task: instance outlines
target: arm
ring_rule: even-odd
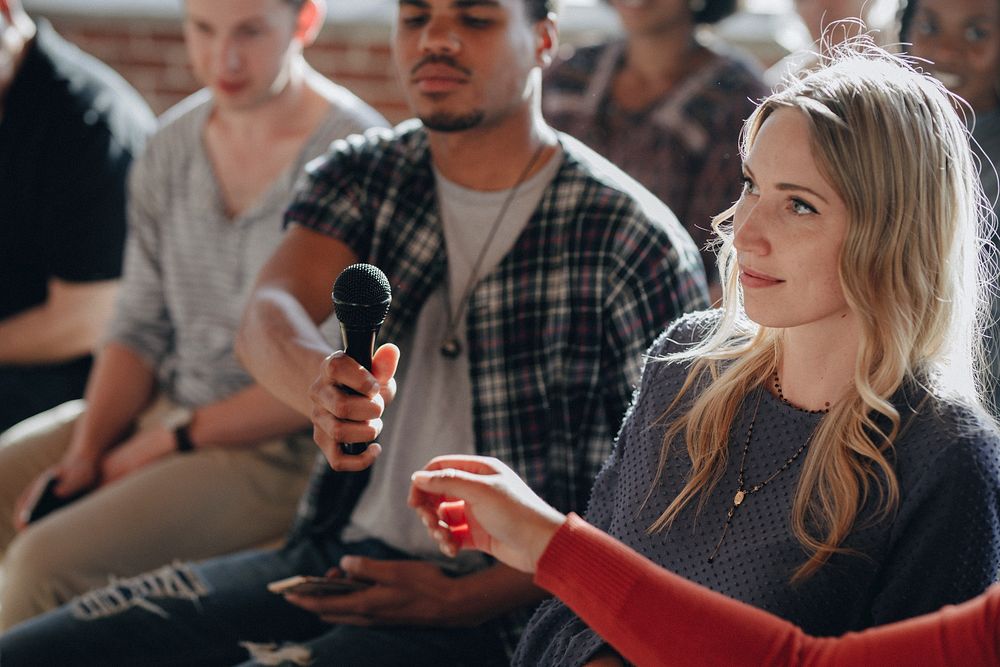
[[[103,329],[110,316],[117,291],[117,281],[69,282],[54,278],[49,281],[47,298],[44,303],[0,321],[0,364],[37,364],[56,363],[85,355],[92,352]]]
[[[799,628],[773,615],[695,584],[662,568],[573,515],[555,534],[539,561],[535,582],[559,597],[626,658],[638,665],[655,665],[685,657],[693,664],[725,664],[738,654],[744,664],[849,666],[865,664],[978,665],[996,665],[1000,655],[995,637],[1000,615],[1000,587],[959,607],[947,608],[931,615],[836,638],[817,638],[804,634]]]
[[[268,439],[284,436],[307,427],[309,423],[308,419],[275,398],[257,384],[251,386],[220,401],[200,407],[194,410],[189,429],[190,438],[196,447],[247,447]]]
[[[357,259],[347,246],[337,239],[297,226],[292,226],[276,252],[262,270],[248,303],[237,339],[237,354],[261,385],[297,412],[309,416],[314,426],[314,438],[333,469],[358,471],[367,468],[379,454],[381,448],[375,443],[360,455],[343,455],[339,445],[344,442],[366,442],[374,440],[381,428],[380,417],[385,404],[391,400],[395,390],[394,374],[399,351],[392,345],[381,346],[373,357],[371,373],[341,352],[334,352],[318,329],[318,324],[329,316],[332,310],[330,294],[334,281],[341,271]],[[345,393],[344,386],[354,390],[356,394]]]
[[[432,460],[425,471],[415,472],[409,500],[446,554],[455,554],[460,547],[484,550],[522,571],[536,571],[535,582],[558,596],[627,659],[639,665],[680,664],[728,664],[736,654],[746,664],[791,665],[845,665],[866,664],[995,665],[1000,653],[995,637],[1000,615],[1000,586],[966,604],[916,619],[838,638],[813,638],[776,616],[706,589],[667,571],[574,515],[565,518],[534,494],[508,467],[493,458],[448,456]]]
[[[279,437],[305,428],[309,422],[301,415],[271,396],[258,385],[253,385],[220,401],[194,409],[187,435],[196,448],[225,447],[250,447],[269,439]],[[118,446],[103,459],[101,466],[101,483],[111,483],[155,461],[176,453],[178,446],[176,432],[168,425],[160,423],[152,426],[144,426],[140,431]]]
[[[339,240],[298,226],[292,226],[275,253],[262,269],[248,302],[236,341],[237,354],[247,369],[263,386],[288,405],[304,415],[313,413],[308,391],[324,359],[334,351],[319,331],[318,324],[332,314],[331,292],[334,281],[343,269],[358,260],[353,252]]]

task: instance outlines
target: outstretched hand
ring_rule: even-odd
[[[322,363],[319,375],[311,386],[309,396],[313,406],[311,415],[314,439],[333,469],[339,471],[359,471],[369,467],[381,451],[381,446],[374,442],[360,455],[348,455],[341,451],[340,443],[372,442],[382,429],[381,415],[386,405],[393,399],[396,390],[395,373],[399,358],[399,350],[395,345],[387,344],[378,348],[373,355],[371,373],[341,350],[330,355]],[[346,392],[345,387],[358,393]]]
[[[443,553],[452,557],[461,549],[476,549],[487,552],[509,566],[527,573],[533,573],[540,557],[566,517],[537,496],[510,468],[496,458],[452,455],[438,457],[429,462],[424,470],[414,472],[408,502],[421,518]]]

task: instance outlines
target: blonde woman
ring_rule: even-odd
[[[634,406],[592,492],[587,521],[682,577],[787,618],[811,634],[835,634],[920,614],[979,594],[992,582],[1000,562],[1000,483],[998,435],[977,401],[974,355],[979,301],[976,229],[983,206],[965,128],[944,88],[863,39],[839,50],[835,62],[766,99],[748,120],[742,139],[744,186],[739,202],[714,221],[721,237],[720,262],[725,292],[722,308],[681,318],[653,345]],[[582,664],[608,653],[603,639],[557,599],[538,610],[518,647],[517,664]]]

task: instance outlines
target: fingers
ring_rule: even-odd
[[[285,595],[285,599],[290,603],[316,615],[325,623],[342,624],[366,626],[373,625],[373,619],[357,609],[359,605],[358,598],[364,597],[370,591],[360,591],[360,592],[331,595],[298,595],[290,593]]]
[[[59,479],[54,491],[58,497],[66,497],[93,485],[99,469],[99,464],[82,461],[78,461],[70,463],[62,463],[53,468],[53,475]]]
[[[408,504],[415,509],[422,506],[435,507],[442,500],[442,496],[447,492],[446,487],[441,485],[440,480],[458,477],[460,472],[465,473],[465,478],[481,484],[485,481],[480,476],[500,474],[510,469],[499,460],[491,457],[468,455],[446,455],[433,458],[425,467],[425,470],[415,472],[411,477],[412,483],[408,498]],[[461,487],[453,486],[450,491],[455,492]]]
[[[385,404],[382,385],[362,366],[342,352],[337,352],[324,359],[319,376],[310,388],[310,399],[313,405],[311,416],[314,440],[323,452],[332,469],[340,471],[360,471],[370,466],[381,452],[381,448],[375,444],[370,445],[363,453],[356,455],[343,454],[340,443],[362,443],[374,441],[382,429],[381,415]],[[398,350],[393,346],[383,346],[378,371],[384,380],[390,380],[398,359]]]
[[[339,472],[357,472],[366,469],[371,466],[381,453],[381,446],[377,443],[370,443],[363,453],[357,454],[345,454],[340,447],[340,442],[321,437],[314,428],[314,438],[332,469]]]
[[[42,489],[49,481],[56,470],[55,468],[50,468],[34,479],[19,497],[15,505],[14,511],[12,519],[16,530],[23,530],[27,525],[28,513],[30,510],[29,505],[33,499],[38,497]]]
[[[474,502],[486,492],[492,488],[490,476],[453,468],[446,468],[438,470],[423,470],[414,472],[411,477],[413,487],[433,497],[422,496],[418,493],[412,494],[414,501],[418,505],[425,505],[436,496],[466,500]]]
[[[348,555],[341,558],[339,562],[339,569],[347,576],[354,579],[392,585],[398,582],[399,576],[399,569],[396,565],[396,561],[381,560],[353,555]]]
[[[439,470],[449,468],[484,475],[499,474],[511,469],[497,458],[484,456],[451,454],[435,457],[425,466],[425,470]]]
[[[380,386],[380,393],[386,406],[391,403],[396,393],[396,382],[394,375],[397,369],[400,355],[399,349],[394,344],[384,344],[375,351],[372,361],[372,372]]]
[[[438,505],[437,514],[439,521],[443,521],[448,526],[456,528],[467,525],[468,520],[466,514],[466,504],[464,500],[443,502]]]
[[[342,351],[338,351],[329,355],[321,364],[319,381],[329,384],[349,388],[365,396],[371,397],[379,392],[379,385],[374,375],[365,369],[362,365]]]

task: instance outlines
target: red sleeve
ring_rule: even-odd
[[[812,638],[792,624],[762,610],[724,596],[670,573],[573,514],[552,540],[538,564],[535,582],[561,599],[624,657],[638,665],[724,664],[736,659],[745,664],[839,666],[866,664],[898,664],[992,666],[1000,664],[1000,585],[968,602],[913,619],[835,638]]]

